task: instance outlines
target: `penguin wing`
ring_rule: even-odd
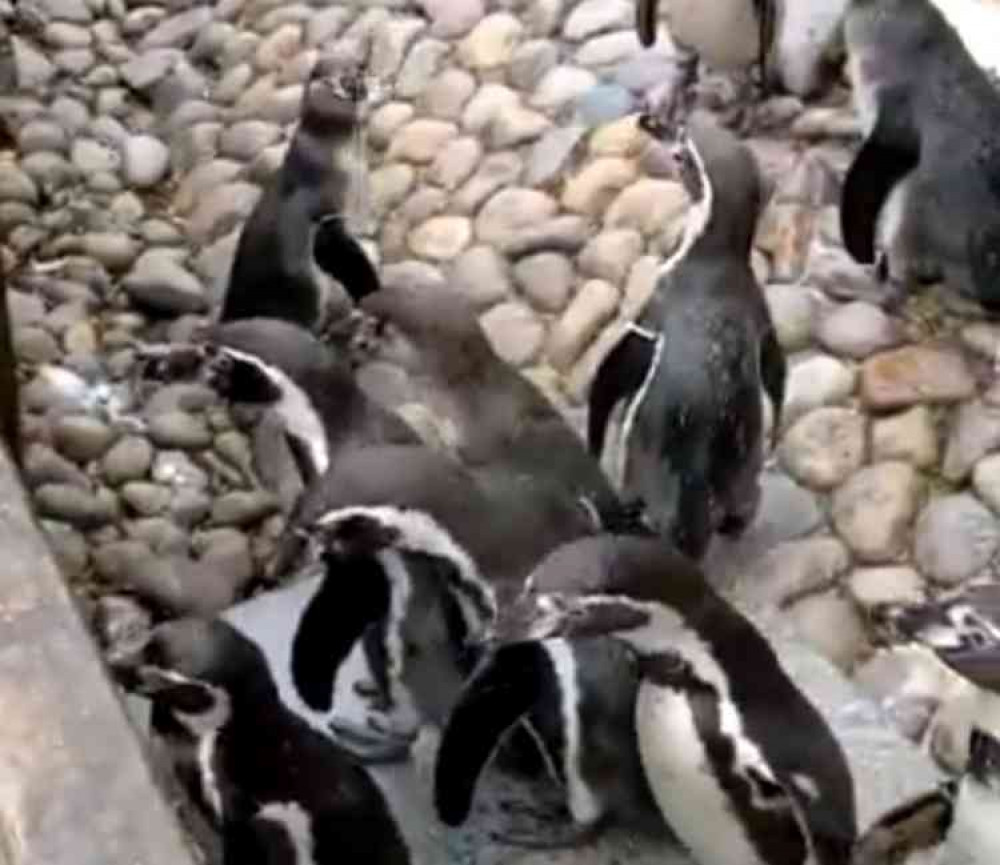
[[[389,590],[383,573],[362,573],[359,566],[358,572],[327,574],[304,610],[292,641],[290,661],[292,682],[301,699],[313,711],[328,712],[332,709],[335,680],[338,670],[368,626],[388,615],[390,599]],[[375,559],[364,561],[378,567]]]
[[[449,826],[460,825],[468,816],[475,788],[482,771],[505,733],[531,710],[546,691],[546,681],[553,676],[549,656],[541,642],[506,644],[490,654],[468,681],[445,726],[436,759],[434,781],[434,804],[440,819]]]
[[[340,284],[355,304],[365,297],[378,291],[381,285],[377,272],[371,260],[358,241],[348,233],[344,220],[340,215],[325,217],[317,224],[313,240],[313,257],[320,269]]]
[[[640,44],[644,47],[649,48],[655,43],[656,37],[657,9],[658,0],[637,0],[636,13],[636,28]]]
[[[780,429],[787,370],[784,352],[778,340],[775,328],[769,323],[760,346],[760,369],[763,386],[772,404],[773,411],[772,438],[771,447],[776,447]]]
[[[875,241],[878,218],[883,205],[897,183],[918,164],[920,156],[919,138],[910,119],[911,111],[907,95],[898,88],[892,88],[878,96],[878,112],[875,124],[849,169],[843,187],[840,216],[842,237],[846,249],[855,260],[862,263],[872,263],[875,258]]]
[[[851,859],[852,865],[887,865],[908,860],[912,852],[933,847],[943,841],[953,820],[954,806],[954,785],[942,785],[942,787],[920,795],[888,811],[877,819],[856,841]]]
[[[599,366],[589,392],[587,437],[589,451],[598,458],[603,450],[609,418],[616,405],[640,389],[656,356],[657,333],[631,324]]]

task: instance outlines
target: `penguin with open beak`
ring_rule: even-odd
[[[919,865],[933,862],[984,865],[1000,861],[1000,823],[996,820],[1000,809],[1000,740],[979,728],[973,728],[970,734],[968,762],[962,775],[885,813],[864,832],[857,842],[850,861],[851,865]]]
[[[888,303],[899,304],[912,283],[944,280],[949,287],[993,313],[1000,311],[1000,95],[986,71],[975,62],[958,33],[931,0],[852,0],[844,26],[855,103],[865,139],[848,171],[842,191],[841,228],[846,249],[857,262],[874,265],[878,279],[889,284]]]
[[[503,652],[525,653],[523,642],[604,635],[623,642],[637,657],[640,683],[634,710],[634,726],[646,778],[665,821],[702,865],[808,865],[838,865],[846,861],[857,835],[853,780],[843,751],[822,716],[792,682],[767,641],[754,626],[711,589],[696,566],[655,539],[606,535],[582,539],[557,550],[540,562],[517,601],[502,608],[493,635]],[[469,776],[479,769],[465,736],[448,728],[443,735],[436,772],[436,800],[443,815],[462,812]],[[501,683],[487,676],[472,681],[453,717],[473,715],[488,730],[500,724],[498,701],[490,691]],[[517,677],[501,677],[511,704],[521,688],[530,688],[531,676],[524,672]]]
[[[374,265],[349,228],[348,219],[359,197],[359,185],[367,182],[360,142],[369,92],[363,66],[344,64],[328,56],[318,59],[305,86],[299,123],[279,171],[266,184],[260,199],[241,230],[219,321],[272,316],[310,329],[322,325],[325,302],[331,290],[329,280],[335,280],[350,296],[363,296],[378,289],[379,281]]]
[[[661,266],[655,292],[637,320],[628,327],[597,369],[589,394],[588,445],[597,458],[604,452],[611,413],[622,403],[624,410],[614,472],[626,500],[641,502],[647,519],[668,535],[679,550],[698,560],[704,555],[715,532],[737,536],[753,521],[760,501],[759,477],[766,447],[761,389],[771,401],[774,435],[779,430],[787,367],[765,299],[750,265],[751,246],[763,197],[759,170],[751,151],[731,134],[698,112],[679,131],[673,151],[679,177],[692,201],[680,246]],[[643,125],[655,135],[670,135],[669,121],[657,126],[658,118],[647,118]]]
[[[177,772],[188,793],[222,835],[224,863],[251,865],[329,865],[345,861],[383,865],[410,865],[410,851],[381,792],[365,770],[331,740],[311,727],[283,706],[264,657],[252,642],[222,620],[182,619],[158,625],[135,656],[119,659],[114,671],[125,686],[153,700],[153,731],[165,740]]]

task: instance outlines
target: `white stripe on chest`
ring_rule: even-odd
[[[294,802],[273,802],[267,804],[257,812],[257,816],[267,819],[281,825],[295,852],[295,865],[315,865],[312,823],[310,816],[301,806]]]

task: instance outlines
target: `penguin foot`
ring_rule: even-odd
[[[376,736],[352,723],[344,721],[332,721],[327,725],[337,742],[362,763],[371,764],[388,764],[402,762],[408,760],[413,739],[385,734]]]

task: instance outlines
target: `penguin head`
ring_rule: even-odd
[[[360,119],[369,97],[366,67],[364,63],[333,56],[322,56],[317,61],[312,70],[304,92],[301,118],[303,126],[318,133],[353,130]]]
[[[238,707],[250,709],[276,697],[276,691],[263,655],[254,644],[228,624],[218,619],[204,619],[191,617],[162,623],[151,631],[148,641],[131,657],[118,659],[113,669],[118,679],[129,689],[149,697],[156,706],[169,714],[193,735],[204,735],[227,724]]]
[[[969,744],[969,756],[966,770],[968,782],[975,784],[990,791],[994,797],[1000,797],[1000,739],[978,727],[973,727],[970,733]]]
[[[391,360],[411,370],[429,366],[445,379],[459,377],[477,366],[485,356],[493,354],[471,304],[456,290],[447,286],[419,286],[391,283],[364,299],[361,304],[362,310],[380,322],[379,356],[385,360]]]
[[[309,541],[316,549],[326,571],[321,586],[308,605],[292,643],[292,679],[302,699],[317,712],[330,710],[336,673],[358,639],[375,627],[389,693],[382,695],[391,706],[395,703],[394,690],[401,687],[412,697],[423,715],[442,717],[496,608],[491,589],[481,578],[473,561],[431,517],[414,510],[384,506],[343,508],[323,514],[309,530]]]

